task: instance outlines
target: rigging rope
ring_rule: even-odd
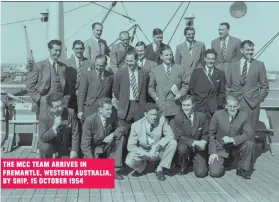
[[[181,3],[177,9],[174,14],[169,21],[163,30],[163,32],[164,32],[170,23],[171,22],[178,11],[183,4],[185,2],[181,2]]]
[[[139,30],[140,30],[149,43],[151,43],[151,42],[143,31],[141,27],[138,25]]]
[[[256,59],[260,57],[261,55],[270,45],[279,35],[279,32],[278,32],[274,35],[276,36],[274,36],[260,49],[254,56]]]
[[[174,32],[171,37],[168,43],[168,46],[171,41],[175,33],[178,28],[180,23],[184,16],[190,4],[190,2],[188,2],[188,4],[185,10],[178,23],[174,31]]]
[[[124,4],[124,2],[121,2],[122,8],[123,6],[124,11],[128,17],[130,17]],[[132,23],[132,21],[129,22]]]

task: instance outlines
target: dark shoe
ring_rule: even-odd
[[[139,177],[144,175],[145,174],[144,170],[142,173],[137,172],[139,171],[134,171],[132,174],[133,177]]]
[[[161,181],[165,181],[166,179],[165,174],[164,176],[163,171],[159,171],[157,172],[156,170],[156,175],[157,179]]]
[[[245,179],[251,179],[251,177],[250,172],[243,169],[237,169],[236,171],[236,175],[243,177]]]
[[[116,172],[115,175],[115,179],[119,180],[123,180],[125,178],[123,176]]]

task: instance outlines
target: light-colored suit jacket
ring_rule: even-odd
[[[106,55],[109,57],[110,53],[110,50],[108,46],[106,41],[102,39],[100,39],[100,46],[96,40],[92,38],[90,38],[84,42],[85,48],[84,53],[84,57],[86,57],[89,61],[90,59],[93,65],[95,60],[95,59],[97,55],[101,54]],[[99,47],[101,46],[101,48]]]
[[[153,61],[146,59],[144,64],[142,68],[143,69],[147,70],[150,74],[151,70],[157,66],[157,65],[158,64]]]
[[[138,152],[142,151],[142,149],[150,148],[150,145],[148,145],[147,138],[146,121],[147,121],[145,117],[132,124],[131,129],[131,130],[128,141],[127,150],[130,152]],[[165,117],[162,116],[157,122],[154,128],[153,132],[154,138],[154,143],[152,144],[158,144],[162,146],[164,148],[170,141],[174,139],[174,134]]]

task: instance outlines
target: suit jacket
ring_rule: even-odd
[[[52,128],[52,127],[54,123],[54,117],[55,116],[51,115],[50,111],[46,113],[41,113],[39,117],[39,127],[40,137],[39,142],[42,143],[49,143],[54,141],[52,140],[56,140],[61,142],[63,146],[63,150],[64,149],[68,150],[71,138],[72,146],[71,150],[76,152],[79,153],[79,148],[80,144],[79,131],[77,119],[74,110],[66,108],[64,108],[64,109],[61,116],[61,127],[62,127],[60,131],[59,132],[58,130],[56,135]]]
[[[157,103],[161,111],[164,112],[165,116],[171,116],[176,114],[180,109],[181,108],[180,103],[178,103],[174,101],[174,97],[175,97],[171,91],[172,84],[176,84],[177,87],[180,92],[181,96],[186,95],[188,90],[187,81],[187,74],[185,70],[181,67],[176,64],[173,64],[171,68],[171,73],[170,80],[167,76],[167,74],[164,68],[163,64],[162,64],[152,69],[152,70],[150,74],[150,79],[148,89],[149,94],[155,101],[157,97],[159,98],[156,102]]]
[[[122,42],[119,43],[114,45],[113,45],[111,49],[110,58],[110,67],[112,71],[112,72],[116,73],[118,69],[122,66],[125,59],[124,57],[125,57],[127,51],[131,51],[134,50],[134,47],[129,45],[126,51],[126,47],[123,46]]]
[[[102,143],[105,137],[113,133],[116,139],[120,139],[123,134],[124,129],[122,128],[124,127],[118,127],[118,119],[113,117],[114,118],[109,118],[106,123],[106,127],[103,126],[99,112],[96,112],[85,119],[83,126],[81,142],[81,149],[86,159],[87,158],[93,158],[94,148]]]
[[[223,108],[225,101],[225,88],[226,80],[224,72],[216,68],[213,69],[212,75],[209,80],[206,72],[204,68],[198,68],[193,71],[189,84],[189,90],[190,94],[194,96],[195,104],[195,109],[205,113],[207,108],[209,108],[210,112],[213,113],[217,110]]]
[[[116,73],[114,82],[113,87],[113,91],[116,98],[119,102],[118,113],[118,117],[123,120],[126,116],[128,111],[130,94],[130,82],[128,66],[123,69],[121,69]],[[144,107],[147,99],[148,89],[149,76],[147,71],[142,69],[138,69],[138,89],[139,97],[138,99],[140,108],[138,112],[142,117],[144,113]]]
[[[42,95],[43,96],[48,95],[51,83],[51,65],[48,59],[36,63],[35,64],[33,70],[29,73],[26,86],[28,92],[34,103],[33,107],[33,111],[34,110],[38,109],[38,105]],[[64,93],[66,102],[68,102],[70,97],[70,85],[66,79],[66,68],[67,68],[65,64],[59,61],[57,61],[57,68],[59,72],[61,86]]]
[[[92,70],[84,72],[85,73],[81,75],[81,79],[79,88],[79,92],[77,100],[78,102],[78,112],[84,112],[84,105],[88,106],[97,101],[99,98],[106,97],[112,98],[113,75],[113,74],[107,71],[104,71],[103,81],[101,83],[100,81],[98,77],[99,77],[95,69],[92,69]]]
[[[264,100],[267,96],[269,92],[269,85],[266,73],[266,71],[264,63],[257,60],[253,60],[250,64],[249,70],[247,74],[247,82],[243,87],[240,82],[241,75],[240,60],[238,60],[231,64],[231,66],[228,70],[227,74],[228,74],[227,78],[226,93],[229,94],[233,95],[239,99],[240,100],[243,98],[247,101],[252,108],[254,108],[259,102],[263,102]]]
[[[229,122],[229,116],[227,110],[219,110],[213,115],[209,128],[209,154],[217,154],[225,158],[227,158],[229,151],[225,148],[224,147],[224,143],[222,139],[225,136],[233,137],[235,142],[235,146],[237,146],[247,141],[252,139],[253,137],[251,125],[248,113],[241,111],[239,111],[231,122]]]
[[[209,137],[208,130],[208,124],[207,119],[205,114],[200,112],[194,112],[193,115],[193,126],[191,126],[191,124],[182,109],[178,114],[174,116],[174,117],[171,121],[172,128],[174,129],[174,133],[177,141],[179,143],[185,144],[189,147],[191,147],[195,139],[196,140],[203,140],[208,141]]]
[[[135,122],[131,125],[131,131],[129,137],[127,146],[127,150],[130,152],[139,152],[143,149],[149,150],[151,146],[151,145],[148,144],[147,139],[146,121],[147,121],[145,117],[143,117],[143,118]],[[152,133],[154,137],[153,140],[154,140],[154,144],[158,144],[164,147],[172,140],[174,139],[174,135],[171,128],[168,123],[165,117],[162,116],[156,123],[154,127],[153,133]]]
[[[165,45],[163,42],[160,46],[158,51],[156,53],[155,50],[153,48],[153,43],[152,43],[146,46],[146,58],[149,60],[156,62],[158,64],[162,64],[163,61],[162,60],[160,57],[160,51],[163,46],[165,46]]]
[[[90,59],[92,63],[94,63],[96,56],[100,54],[107,55],[109,58],[110,52],[110,50],[108,46],[106,41],[102,39],[100,39],[100,46],[99,46],[97,41],[91,37],[91,38],[87,40],[84,42],[85,48],[84,53],[84,57],[88,58],[89,61]],[[100,47],[101,45],[101,49]]]
[[[190,54],[189,49],[187,42],[184,42],[176,47],[175,62],[179,65],[180,65],[188,71],[191,72],[196,68],[198,67],[202,67],[204,63],[204,59],[205,45],[203,42],[195,41],[193,45],[192,54]]]
[[[146,59],[144,64],[143,65],[142,69],[144,69],[150,73],[152,69],[156,67],[157,65],[158,64],[153,61]]]

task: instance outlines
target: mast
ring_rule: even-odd
[[[117,3],[117,1],[113,1],[115,2],[112,2],[110,9],[109,9],[104,17],[101,22],[101,24],[103,24],[110,13],[112,10],[114,6],[115,8],[115,6]]]

